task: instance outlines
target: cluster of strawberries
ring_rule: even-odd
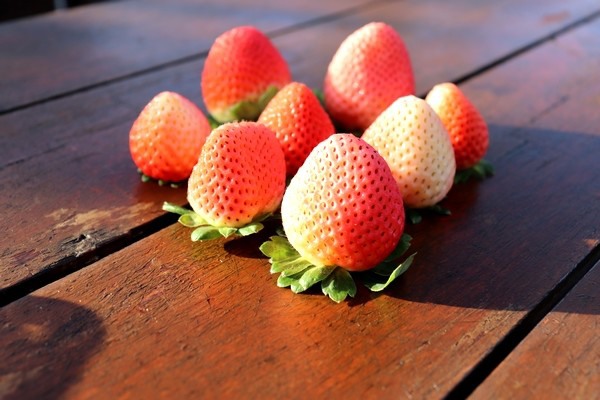
[[[326,73],[322,100],[304,84],[292,81],[287,63],[268,38],[254,27],[242,26],[226,32],[216,39],[207,57],[202,74],[202,95],[209,114],[208,118],[192,102],[173,92],[161,92],[141,112],[130,131],[130,147],[132,158],[144,176],[161,181],[188,181],[187,197],[193,211],[166,203],[163,209],[178,213],[182,224],[193,229],[192,240],[253,234],[263,228],[262,221],[281,208],[282,231],[261,246],[261,251],[270,258],[272,273],[279,273],[278,285],[300,293],[319,282],[323,292],[337,302],[357,293],[351,271],[371,290],[380,291],[410,266],[412,256],[401,263],[396,262],[409,246],[410,237],[404,233],[405,207],[415,209],[434,206],[447,195],[453,184],[457,170],[489,171],[480,164],[488,146],[488,127],[479,112],[454,83],[436,85],[424,100],[414,96],[415,84],[409,55],[401,38],[393,28],[383,23],[370,23],[354,32],[344,40],[335,54]],[[363,133],[358,135],[339,131]]]

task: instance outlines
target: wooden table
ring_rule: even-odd
[[[0,398],[462,398],[600,398],[600,298],[600,6],[596,0],[405,1],[256,1],[142,0],[111,2],[0,24],[0,199],[2,242],[0,253]],[[453,211],[450,217],[427,216],[422,223],[407,227],[418,255],[411,269],[381,295],[359,290],[356,298],[338,305],[318,294],[297,295],[277,287],[266,258],[256,248],[266,236],[198,243],[189,242],[189,232],[161,210],[163,200],[185,205],[185,190],[141,183],[128,152],[128,130],[142,107],[160,90],[176,90],[201,105],[199,77],[208,48],[216,36],[234,26],[252,23],[270,35],[290,64],[294,79],[320,88],[328,62],[345,35],[375,19],[393,25],[404,38],[413,60],[419,96],[441,81],[456,81],[482,112],[490,127],[491,143],[487,157],[496,167],[495,177],[454,187],[443,205]]]

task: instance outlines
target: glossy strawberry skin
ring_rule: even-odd
[[[280,203],[285,189],[285,159],[281,148],[273,132],[263,125],[253,122],[226,123],[215,129],[206,141],[201,155],[188,182],[188,200],[193,210],[206,220],[210,225],[226,227],[241,227],[259,218],[276,210]]]
[[[487,125],[481,114],[463,92],[454,83],[443,83],[437,85],[428,93],[426,100],[438,115],[449,133],[455,153],[456,163],[459,170],[470,168],[479,162],[485,154],[489,145],[489,135]]]
[[[201,78],[201,85],[204,102],[210,114],[219,122],[226,122],[235,120],[234,109],[237,104],[244,101],[255,102],[271,87],[279,89],[291,81],[291,75],[287,63],[267,36],[259,30],[251,26],[239,26],[224,33],[217,38],[211,48],[205,62]],[[259,113],[247,119],[257,119]]]
[[[355,31],[343,41],[328,67],[324,83],[324,92],[326,108],[333,120],[350,131],[365,130],[379,114],[398,98],[415,92],[415,83],[409,54],[401,37],[391,26],[378,22],[372,22]]]
[[[363,134],[362,138],[371,145],[382,155],[389,165],[402,194],[405,204],[412,208],[421,208],[435,205],[444,198],[452,187],[456,166],[452,145],[448,134],[439,118],[427,103],[423,100],[414,96],[405,96],[397,100],[384,111]]]
[[[274,131],[283,149],[286,159],[286,167],[288,176],[294,175],[315,146],[335,132],[333,124],[312,90],[302,83],[292,82],[281,89],[269,103],[257,121],[265,125]]]
[[[294,248],[304,257],[316,265],[327,266],[337,265],[351,271],[367,270],[375,266],[389,255],[399,241],[404,228],[404,211],[402,197],[386,162],[375,150],[361,139],[349,134],[334,134],[316,147],[291,181],[284,195],[281,212],[283,226],[288,239]]]
[[[190,101],[184,97],[174,92],[162,92],[157,95],[147,104],[133,124],[129,134],[129,143],[130,151],[133,161],[143,174],[153,179],[172,182],[179,182],[188,178],[200,154],[203,145],[211,130],[209,123],[203,113]]]

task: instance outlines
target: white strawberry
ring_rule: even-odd
[[[452,145],[449,135],[438,116],[428,104],[422,99],[409,95],[398,99],[383,112],[379,116],[365,131],[362,138],[379,152],[387,162],[402,193],[404,202],[407,207],[418,208],[433,206],[445,197],[451,188],[456,170],[456,163]]]

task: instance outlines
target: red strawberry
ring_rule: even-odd
[[[349,130],[365,130],[379,114],[398,98],[415,92],[415,84],[409,55],[402,39],[392,27],[386,24],[373,22],[362,27],[347,37],[340,46],[329,65],[324,82],[324,92],[326,108],[334,120]]]
[[[209,226],[238,228],[242,227],[276,210],[280,203],[285,189],[285,159],[279,143],[273,132],[263,125],[253,122],[227,123],[215,129],[206,141],[201,155],[188,182],[188,200],[192,208]]]
[[[477,109],[456,85],[452,83],[444,83],[434,86],[425,99],[439,116],[450,135],[455,154],[457,169],[461,170],[472,167],[482,159],[488,149],[489,139],[487,124]]]
[[[143,174],[151,178],[164,181],[176,182],[187,179],[197,161],[204,143],[211,130],[210,126],[206,118],[199,108],[183,96],[172,92],[162,92],[154,97],[145,107],[135,121],[130,131],[129,139],[130,150],[133,161]]]
[[[218,122],[224,122],[238,120],[255,120],[275,93],[282,87],[291,81],[291,77],[287,63],[266,35],[254,27],[248,26],[242,26],[230,30],[219,36],[213,44],[205,61],[201,82],[204,101],[208,111]]]
[[[350,134],[335,134],[316,146],[292,180],[284,195],[281,209],[283,226],[289,242],[302,257],[317,266],[338,266],[350,271],[360,271],[372,268],[386,258],[400,240],[404,227],[404,211],[402,197],[386,162],[372,147],[362,140]]]
[[[317,97],[306,85],[296,82],[292,82],[279,91],[276,96],[272,99],[259,117],[258,121],[274,131],[283,149],[286,159],[287,174],[290,176],[295,174],[298,169],[315,146],[335,132],[335,129],[328,115],[322,107]]]
[[[414,96],[405,96],[397,100],[382,113],[364,133],[362,138],[376,149],[385,159],[389,165],[402,193],[405,204],[409,207],[418,208],[432,206],[444,198],[452,186],[456,168],[454,154],[448,133],[437,115],[425,101]]]

